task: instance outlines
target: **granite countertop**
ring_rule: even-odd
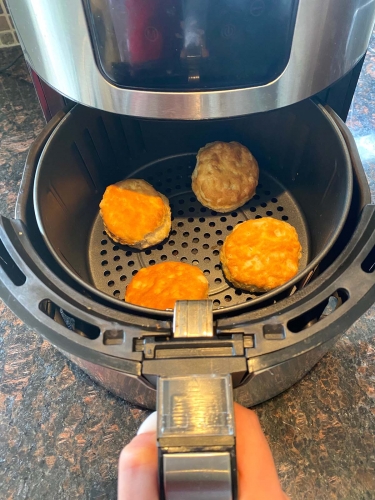
[[[37,334],[29,329],[0,301],[0,497],[6,499],[116,499],[117,461],[120,450],[135,434],[137,429],[148,413],[115,397],[99,386]],[[375,498],[375,309],[374,305],[341,339],[304,379],[285,393],[257,407],[257,412],[272,449],[284,489],[292,499],[335,499],[362,500]],[[27,150],[45,124],[24,62],[21,57],[12,68],[0,74],[0,213],[12,217]],[[348,121],[357,141],[375,201],[375,39],[373,39],[365,62]],[[0,68],[20,54],[19,47],[0,51]]]

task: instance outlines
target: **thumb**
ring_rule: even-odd
[[[144,421],[139,429],[136,437],[122,450],[119,461],[118,500],[159,500],[157,475],[158,467],[156,440],[156,411]]]

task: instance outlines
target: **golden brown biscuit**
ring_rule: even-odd
[[[236,226],[232,232],[226,239],[222,248],[220,256],[225,277],[236,287],[252,292],[265,292],[280,286],[288,281],[297,274],[299,261],[301,257],[301,247],[296,230],[288,223],[268,217],[244,222]]]
[[[142,249],[157,244],[167,237],[171,228],[171,213],[168,200],[165,196],[154,189],[150,184],[143,180],[133,179],[128,179],[107,187],[100,204],[100,211],[107,234],[116,242]]]
[[[199,150],[197,157],[197,163],[192,175],[192,189],[198,200],[203,205],[213,210],[220,212],[228,212],[236,209],[244,204],[254,196],[259,176],[259,170],[257,162],[248,149],[237,142],[215,142],[208,144]]]
[[[164,262],[147,268],[142,268],[134,277],[126,289],[125,298],[127,302],[145,307],[164,310],[174,308],[176,300],[199,300],[208,298],[208,282],[202,271],[197,267],[189,264],[178,262]]]

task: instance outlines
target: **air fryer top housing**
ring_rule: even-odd
[[[201,119],[229,117],[270,110],[294,103],[317,93],[339,79],[352,69],[366,51],[375,16],[375,2],[366,0],[68,0],[8,0],[9,5],[27,60],[40,77],[66,97],[89,106],[117,113],[140,117],[174,119]]]

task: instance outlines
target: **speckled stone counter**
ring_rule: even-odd
[[[148,413],[118,399],[96,384],[37,334],[29,329],[0,301],[0,499],[116,499],[117,461],[120,450],[135,434],[138,427]],[[311,499],[365,500],[375,498],[375,307],[372,307],[342,338],[335,347],[302,381],[280,396],[255,408],[273,451],[284,489],[294,500]],[[0,213],[12,217],[27,149],[44,124],[35,93],[22,58],[11,69],[0,74]],[[375,39],[365,63],[348,122],[356,138],[375,201]],[[0,51],[0,67],[4,66],[18,55],[19,48]]]

